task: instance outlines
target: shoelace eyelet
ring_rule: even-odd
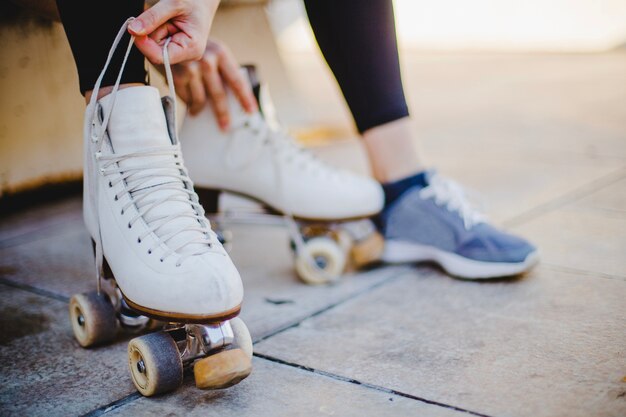
[[[142,241],[140,237],[138,237],[137,242],[137,243],[141,243]]]
[[[148,254],[152,254],[152,250],[150,248],[147,252]]]
[[[128,225],[129,230],[132,226],[130,222],[129,221]]]
[[[114,197],[114,201],[118,201],[118,196],[117,195]]]
[[[160,262],[164,262],[164,259],[162,258],[160,258]]]
[[[112,189],[112,183],[110,180],[108,184],[110,189],[111,187]]]

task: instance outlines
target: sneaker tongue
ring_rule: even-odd
[[[167,123],[159,92],[155,87],[128,87],[118,91],[114,104],[110,95],[99,100],[105,112],[114,105],[107,129],[114,153],[121,154],[147,150],[154,147],[173,146],[168,132]],[[172,188],[160,189],[157,187],[165,184],[169,187],[184,187],[181,180],[171,176],[180,174],[180,167],[175,164],[180,161],[169,155],[141,156],[125,159],[119,162],[121,169],[137,166],[155,166],[146,170],[153,176],[148,179],[142,179],[138,189],[131,176],[127,181],[127,187],[135,189],[132,193],[135,198],[147,192],[151,194],[137,204],[140,207],[163,198],[181,198],[181,191]],[[202,232],[194,231],[176,232],[188,227],[199,227],[198,222],[194,218],[180,216],[155,230],[156,235],[162,237],[172,233],[177,234],[166,242],[169,247],[175,248],[186,242],[203,237]],[[174,213],[181,213],[195,214],[191,204],[185,201],[170,201],[162,203],[150,210],[143,216],[146,223],[151,225]],[[178,253],[192,253],[203,250],[207,245],[197,243],[185,245]],[[186,194],[182,198],[189,198]]]
[[[105,112],[109,110],[110,106],[114,106],[107,129],[111,142],[112,147],[115,153],[126,153],[150,148],[158,146],[171,145],[172,143],[168,133],[167,124],[161,101],[159,92],[155,87],[134,87],[118,90],[114,104],[111,95],[106,96],[100,100]]]

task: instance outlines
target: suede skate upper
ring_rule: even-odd
[[[209,241],[200,230],[185,230],[198,228],[198,221],[193,218],[195,211],[189,203],[189,196],[179,191],[186,186],[181,180],[176,178],[182,168],[181,161],[177,161],[169,155],[132,157],[119,162],[120,168],[139,167],[147,168],[127,179],[127,185],[131,188],[136,177],[140,182],[139,187],[130,192],[139,200],[136,204],[140,207],[146,203],[167,200],[156,205],[145,213],[143,218],[148,224],[170,216],[175,217],[153,231],[158,237],[169,237],[165,243],[172,248],[179,248],[178,253],[188,254],[203,250]],[[107,130],[113,151],[117,154],[128,154],[165,146],[173,146],[172,140],[169,136],[167,125],[158,90],[152,87],[136,87],[120,90],[117,94]],[[111,96],[107,96],[99,101],[105,111],[110,108],[113,100]],[[184,243],[195,240],[206,241],[202,243]],[[140,200],[141,195],[149,192],[151,194]]]
[[[188,116],[181,130],[181,144],[186,151],[186,158],[191,176],[196,184],[207,187],[232,191],[253,197],[283,212],[289,213],[297,217],[324,220],[364,217],[377,213],[383,206],[383,194],[380,185],[372,179],[330,166],[299,146],[286,132],[270,128],[260,113],[246,114],[232,92],[228,91],[229,109],[232,121],[230,130],[226,133],[219,131],[212,110],[207,107],[197,116]]]
[[[101,242],[103,253],[124,296],[137,306],[177,317],[210,317],[234,311],[242,303],[243,289],[238,271],[211,229],[187,176],[178,144],[167,131],[172,123],[165,113],[157,90],[151,87],[132,87],[118,91],[115,97],[107,96],[99,101],[96,108],[87,107],[85,123],[85,188],[84,211],[85,222],[94,240]],[[112,111],[102,140],[96,140],[106,117],[93,117],[98,114],[107,115],[112,105]]]

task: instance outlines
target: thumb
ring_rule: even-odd
[[[128,28],[131,34],[135,36],[143,36],[148,35],[172,18],[180,14],[180,11],[174,5],[172,1],[164,0],[157,3],[152,7],[146,10],[129,24]]]

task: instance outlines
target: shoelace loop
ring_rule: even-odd
[[[189,256],[200,255],[213,250],[217,237],[205,216],[203,208],[199,203],[186,170],[183,166],[180,150],[177,145],[153,148],[129,153],[100,156],[102,163],[101,172],[106,176],[113,176],[109,182],[111,188],[122,182],[126,185],[124,190],[115,195],[116,200],[128,195],[128,201],[123,205],[121,210],[122,214],[134,205],[138,213],[129,220],[129,228],[140,219],[145,219],[146,215],[161,205],[173,202],[182,202],[190,205],[193,211],[187,209],[154,218],[148,224],[148,229],[138,236],[138,242],[144,241],[145,237],[154,232],[158,242],[147,250],[150,254],[163,242],[168,248],[161,257],[162,260],[193,244],[205,244],[200,248],[180,255],[176,266],[180,266]],[[159,236],[157,232],[167,224],[182,217],[187,217],[195,220],[198,225],[182,227],[172,232]],[[170,163],[166,165],[161,161],[148,162],[144,164],[127,167],[120,167],[125,160],[144,158],[150,159],[154,157],[168,158]],[[167,244],[171,239],[186,231],[196,231],[201,233],[197,237],[188,239],[174,247]],[[155,194],[168,189],[167,197],[154,197]],[[151,184],[154,178],[159,178],[160,184]],[[171,163],[175,158],[177,163]]]
[[[440,206],[445,206],[448,211],[455,212],[460,216],[464,223],[464,227],[468,230],[474,226],[485,221],[485,216],[474,207],[468,200],[462,187],[457,183],[451,180],[444,178],[436,174],[432,174],[429,180],[429,185],[421,190],[419,194],[422,199],[433,199],[435,203]]]

